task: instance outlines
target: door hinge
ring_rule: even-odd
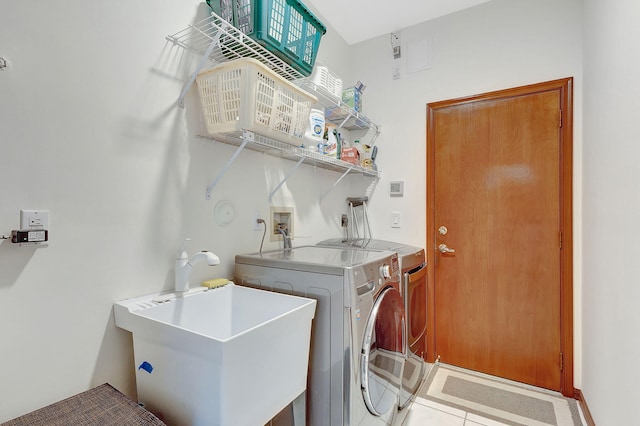
[[[563,247],[563,235],[561,231],[559,234],[559,246],[561,250]]]
[[[563,353],[560,353],[560,371],[563,371],[564,364],[564,360]]]
[[[559,110],[559,118],[558,127],[562,128],[562,110]]]

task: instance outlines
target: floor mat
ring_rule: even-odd
[[[582,426],[576,401],[562,396],[554,392],[539,391],[532,387],[504,382],[439,364],[433,367],[427,380],[418,394],[419,397],[483,416],[509,425],[544,426]]]

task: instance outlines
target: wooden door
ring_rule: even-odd
[[[566,114],[570,80],[547,83],[429,105],[428,126],[428,242],[430,246],[433,353],[442,362],[570,394],[573,390],[572,375],[568,384],[562,373],[566,357],[566,312],[572,305],[566,301],[566,271],[572,261],[562,251],[567,249],[566,232],[570,227],[571,193],[566,169],[570,169],[570,148],[563,127],[567,125]]]

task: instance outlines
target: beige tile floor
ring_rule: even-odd
[[[399,415],[394,422],[395,426],[423,426],[427,425],[440,426],[505,426],[505,424],[494,420],[482,417],[478,415],[437,403],[417,396],[416,398],[406,413]],[[587,424],[580,413],[583,425]],[[572,425],[559,425],[562,426],[574,426]]]
[[[422,398],[416,397],[412,404],[407,408],[399,412],[393,422],[393,426],[507,426],[509,425],[471,413]],[[290,411],[285,410],[265,426],[272,426],[289,425],[293,424],[290,415]],[[427,372],[431,368],[432,364],[427,364]],[[509,383],[507,380],[493,378]],[[586,425],[584,418],[582,418],[583,425]],[[574,426],[572,425],[559,425],[562,426]]]
[[[417,397],[410,409],[401,426],[422,426],[426,425],[443,426],[501,426],[505,424],[493,420],[484,418],[477,415],[443,405]]]

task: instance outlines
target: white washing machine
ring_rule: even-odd
[[[426,355],[427,299],[426,259],[424,249],[417,247],[389,241],[373,239],[349,239],[337,238],[319,242],[318,246],[335,247],[349,247],[368,250],[378,251],[382,250],[396,252],[398,256],[401,279],[400,291],[404,300],[407,326],[405,340],[407,358],[405,364],[399,404],[399,410],[408,407],[415,397],[425,376],[426,366],[424,359]]]
[[[391,425],[397,412],[405,359],[405,317],[403,300],[399,290],[399,269],[397,253],[334,247],[303,246],[291,249],[236,256],[234,281],[238,284],[313,298],[318,301],[313,325],[307,393],[307,424],[311,426],[376,425]]]

